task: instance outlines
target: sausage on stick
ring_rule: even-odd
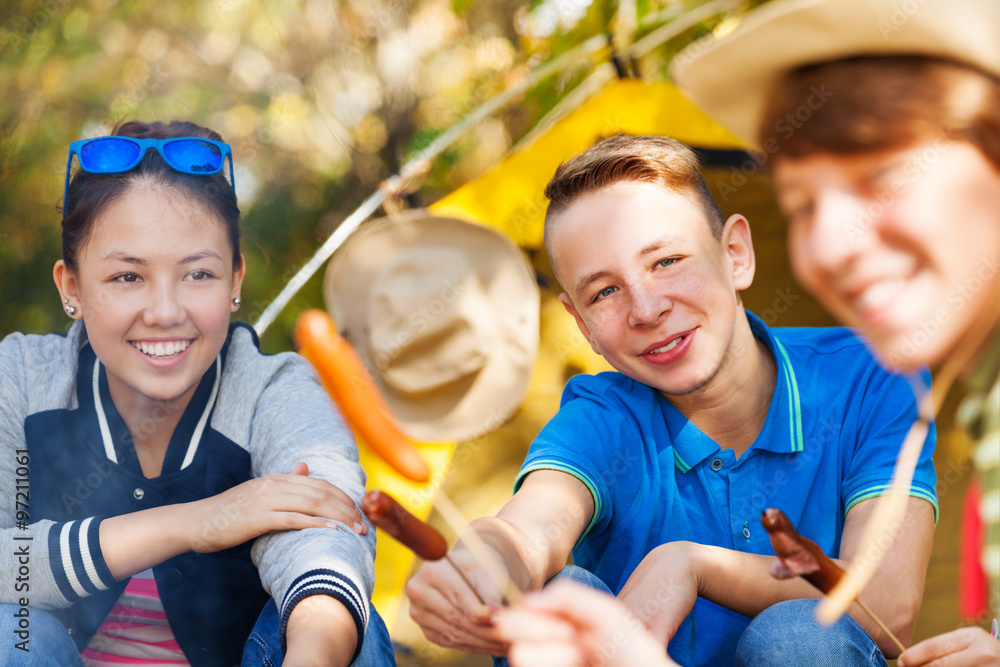
[[[441,533],[406,510],[399,502],[383,491],[377,489],[367,492],[362,500],[361,509],[374,525],[385,532],[411,550],[422,559],[430,561],[447,559],[473,592],[481,604],[486,604],[476,589],[461,570],[448,555],[448,545]]]
[[[411,440],[400,429],[388,406],[358,355],[347,340],[338,333],[331,318],[325,312],[318,309],[309,309],[298,315],[293,334],[299,352],[313,364],[348,422],[374,451],[399,473],[413,481],[424,483],[430,479],[429,467]]]
[[[801,576],[825,595],[829,593],[845,574],[844,570],[831,560],[813,540],[801,536],[781,510],[774,508],[768,508],[761,514],[761,521],[769,536],[773,548],[787,572]],[[859,598],[855,601],[902,651],[906,648],[888,628]]]
[[[448,545],[441,533],[412,514],[387,493],[377,489],[368,492],[362,499],[361,509],[377,528],[382,530],[411,550],[422,559],[432,561],[444,558],[448,550]]]

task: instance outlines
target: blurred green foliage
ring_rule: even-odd
[[[64,331],[68,326],[51,279],[51,267],[60,254],[59,219],[68,143],[76,139],[107,134],[120,121],[188,119],[219,131],[234,149],[248,263],[241,317],[251,323],[325,238],[368,195],[432,139],[495,94],[525,77],[532,69],[597,34],[609,33],[619,21],[640,27],[677,4],[677,12],[703,3],[659,0],[619,3],[608,0],[181,0],[160,3],[135,0],[8,0],[0,11],[0,333]],[[491,167],[587,74],[596,61],[585,59],[528,92],[493,118],[478,124],[435,161],[424,183],[406,199],[410,206],[426,205]],[[264,338],[265,350],[289,349],[291,322],[302,307],[321,305],[318,274],[283,312]],[[719,17],[668,43],[638,64],[642,77],[661,79],[671,54],[712,27]],[[735,2],[735,12],[756,3]]]

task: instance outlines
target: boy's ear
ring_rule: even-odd
[[[755,256],[749,224],[746,218],[738,214],[734,214],[727,219],[723,231],[721,241],[725,249],[730,262],[735,290],[739,292],[750,287],[755,275]]]
[[[584,321],[575,307],[567,293],[564,292],[559,295],[559,299],[568,313],[572,315],[578,327],[582,334],[588,341],[593,351],[597,354],[603,356],[595,342],[591,336],[588,328]]]

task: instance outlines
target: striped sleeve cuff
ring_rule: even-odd
[[[352,581],[344,575],[328,569],[317,569],[306,573],[297,578],[288,589],[281,607],[279,633],[283,652],[286,650],[285,638],[288,619],[296,604],[306,597],[313,595],[330,595],[346,606],[355,622],[358,635],[356,650],[352,660],[356,659],[361,649],[369,618],[369,610],[366,598]]]
[[[539,470],[553,470],[571,475],[583,483],[591,493],[595,507],[593,517],[581,534],[573,549],[579,546],[600,518],[603,511],[601,493],[588,475],[580,468],[560,460],[539,459],[531,462],[520,470],[515,480],[514,493],[518,491],[525,478],[529,473]]]
[[[102,516],[64,523],[57,523],[51,526],[48,536],[49,563],[57,586],[68,602],[74,603],[83,598],[108,589],[117,584],[106,563],[101,550],[99,535],[100,523],[107,517]]]
[[[884,483],[859,490],[850,495],[845,503],[845,508],[844,513],[845,517],[850,510],[860,502],[888,494],[891,487],[891,483]],[[934,523],[938,523],[939,507],[936,493],[935,491],[913,483],[910,489],[908,496],[925,500],[931,504],[934,510]]]

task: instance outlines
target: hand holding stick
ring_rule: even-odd
[[[462,538],[463,545],[470,551],[501,593],[503,606],[519,603],[523,593],[510,577],[505,566],[485,542],[473,531],[466,531]],[[439,492],[434,498],[434,506],[442,517],[450,526],[456,535],[461,534],[468,522],[459,509],[444,492]]]

